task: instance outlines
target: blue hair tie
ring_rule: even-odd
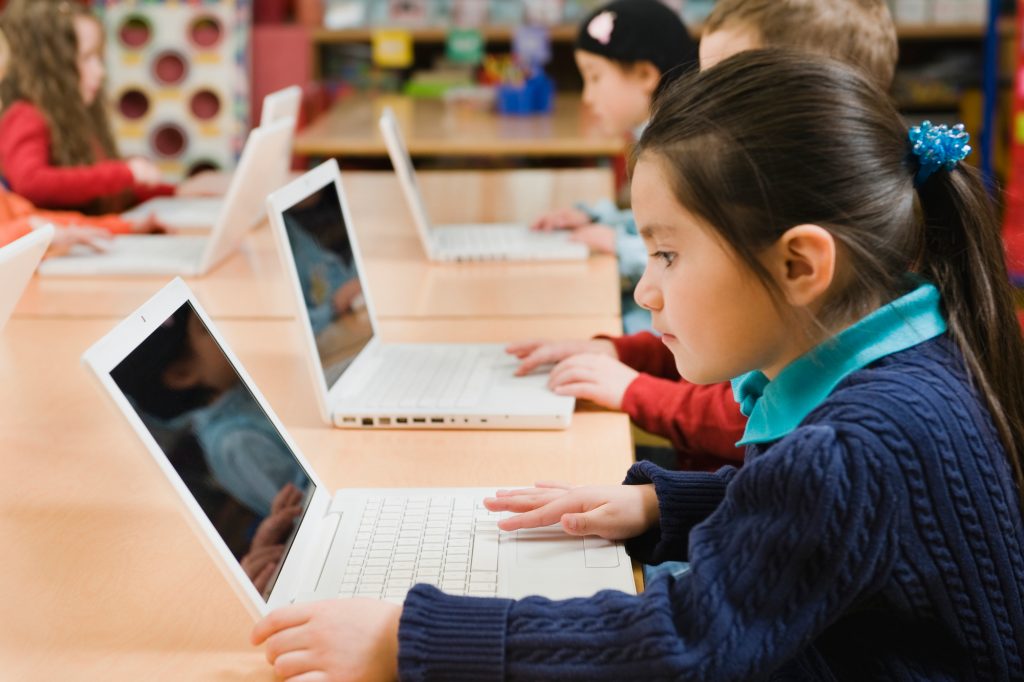
[[[968,143],[971,137],[965,130],[963,124],[956,124],[950,129],[946,124],[935,126],[929,121],[924,121],[918,126],[911,126],[908,136],[912,146],[911,151],[918,161],[918,168],[915,178],[915,186],[920,187],[936,172],[941,169],[950,171],[971,153],[972,148]]]

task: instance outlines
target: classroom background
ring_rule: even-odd
[[[431,216],[439,221],[530,221],[549,208],[608,198],[627,206],[629,139],[603,133],[581,102],[582,81],[572,55],[579,22],[603,0],[96,0],[90,4],[106,27],[106,86],[114,132],[122,154],[147,156],[170,183],[210,170],[232,172],[266,95],[292,85],[302,88],[291,166],[296,174],[332,158],[342,169],[383,336],[392,341],[502,343],[539,337],[572,339],[621,334],[620,281],[614,254],[577,263],[451,267],[424,261],[377,122],[385,106],[393,110],[417,169]],[[167,484],[142,456],[136,439],[79,366],[80,354],[170,278],[32,279],[0,340],[0,385],[0,455],[29,452],[0,476],[0,539],[7,550],[3,580],[12,590],[0,604],[0,679],[273,679],[272,671],[247,642],[251,618],[190,528]],[[303,360],[288,350],[301,343],[275,246],[264,226],[209,276],[187,280],[317,471],[333,487],[481,485],[481,481],[528,485],[541,473],[554,480],[619,483],[637,446],[658,448],[667,442],[636,431],[622,413],[584,407],[565,431],[522,431],[497,439],[481,431],[332,430],[320,422]],[[1014,282],[1024,288],[1024,0],[891,0],[901,51],[892,95],[909,122],[964,123],[977,150],[967,161],[982,168],[1003,211],[1005,241]],[[715,0],[666,0],[696,37]]]

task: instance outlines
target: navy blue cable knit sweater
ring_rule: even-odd
[[[1024,680],[1024,528],[1013,474],[987,409],[970,384],[960,353],[946,334],[855,370],[790,433],[777,441],[750,445],[742,471],[727,467],[715,473],[668,472],[644,461],[630,468],[626,484],[654,483],[661,511],[660,525],[627,544],[632,556],[645,561],[690,560],[691,570],[678,579],[658,580],[638,597],[606,590],[591,598],[556,601],[533,597],[517,601],[449,596],[422,584],[408,594],[401,621],[399,665],[402,680],[868,680]]]

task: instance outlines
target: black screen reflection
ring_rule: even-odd
[[[111,372],[111,377],[130,402],[192,495],[264,598],[270,594],[315,486],[190,304],[186,302]]]

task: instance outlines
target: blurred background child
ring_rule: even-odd
[[[64,0],[14,1],[5,11],[0,22],[10,46],[10,57],[0,89],[0,171],[8,187],[40,208],[68,208],[90,213],[118,212],[152,196],[174,194],[174,186],[162,184],[160,171],[152,162],[141,158],[120,159],[112,133],[102,90],[106,71],[103,60],[104,31],[100,22],[82,5]]]
[[[606,132],[637,138],[648,118],[652,98],[660,87],[695,68],[697,63],[697,45],[678,15],[658,0],[616,0],[595,11],[582,22],[576,41],[575,59],[584,81],[583,101]],[[617,254],[622,282],[623,325],[627,333],[649,328],[651,316],[633,302],[632,292],[644,269],[647,255],[629,210],[621,210],[608,199],[595,205],[556,210],[540,217],[533,226],[537,230],[572,229],[574,239],[588,245],[593,252]]]

